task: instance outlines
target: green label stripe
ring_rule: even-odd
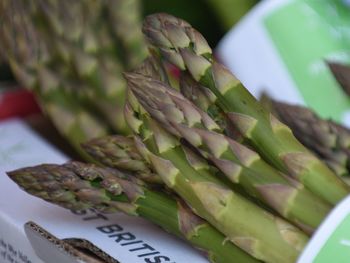
[[[344,219],[337,227],[328,239],[312,263],[333,263],[331,262],[340,263],[350,263],[350,213]]]
[[[271,39],[280,55],[306,104],[314,109],[322,116],[327,118],[330,117],[339,121],[343,118],[343,114],[350,109],[350,100],[343,92],[328,68],[325,62],[327,60],[341,62],[345,64],[350,64],[350,9],[340,0],[294,0],[267,15],[264,19],[264,24]],[[276,87],[282,90],[284,87]]]
[[[314,234],[299,258],[297,263],[350,263],[350,194],[336,206],[330,213]]]

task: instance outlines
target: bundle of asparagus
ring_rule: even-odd
[[[133,72],[125,74],[128,86],[127,99],[124,110],[126,122],[134,133],[133,137],[112,136],[95,139],[82,146],[100,166],[77,163],[58,165],[41,165],[9,172],[9,176],[25,190],[34,195],[67,208],[79,208],[92,207],[105,212],[119,211],[144,217],[206,251],[211,262],[253,262],[290,263],[295,262],[312,234],[333,206],[349,193],[349,187],[341,180],[321,161],[307,150],[293,135],[290,129],[280,122],[255,99],[232,74],[212,58],[211,51],[204,38],[185,21],[166,14],[154,14],[145,19],[143,31],[149,40],[153,56]],[[172,63],[181,70],[180,92],[170,85],[163,63]]]
[[[53,121],[58,129],[76,148],[80,149],[80,143],[92,138],[112,133],[127,134],[129,131],[124,121],[123,112],[126,84],[122,76],[122,71],[131,69],[140,63],[145,58],[147,51],[140,28],[141,22],[140,0],[94,1],[71,1],[67,0],[51,1],[37,0],[33,1],[17,0],[5,0],[0,3],[1,22],[0,31],[0,50],[11,66],[14,73],[22,85],[33,90],[37,96],[43,109]]]

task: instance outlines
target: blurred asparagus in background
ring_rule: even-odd
[[[35,92],[43,109],[50,117],[61,132],[66,135],[72,144],[78,148],[81,141],[91,137],[103,135],[107,133],[107,127],[98,121],[98,119],[88,112],[69,94],[62,88],[63,79],[57,77],[53,71],[46,66],[51,60],[46,44],[41,41],[39,36],[31,22],[28,11],[21,1],[1,1],[1,26],[0,30],[2,54],[6,57],[16,77],[21,84]]]
[[[230,30],[249,10],[260,0],[206,0],[216,14],[218,19],[221,23],[223,27],[226,31]]]
[[[291,105],[286,103],[275,101],[264,94],[260,99],[265,108],[267,108],[273,112],[277,118],[290,127],[294,134],[305,146],[316,154],[339,176],[348,176],[350,173],[350,130],[347,128],[338,124],[331,120],[327,120],[323,119],[310,109],[306,107],[297,105]]]
[[[51,118],[60,132],[81,152],[80,143],[92,138],[112,133],[128,134],[129,130],[124,122],[123,111],[126,83],[122,76],[122,71],[131,69],[146,57],[147,51],[140,28],[141,8],[139,1],[135,0],[101,1],[52,1],[36,0],[32,1],[18,0],[5,0],[0,3],[1,22],[0,27],[0,47],[2,55],[6,59],[19,82],[24,86],[34,91],[43,109]]]
[[[122,49],[123,53],[121,54],[124,58],[125,69],[132,69],[138,66],[142,61],[145,57],[146,51],[145,45],[142,33],[140,29],[142,8],[141,1],[137,0],[116,0],[118,1],[109,0],[110,7],[109,12],[110,23],[116,39],[119,40],[119,44]]]

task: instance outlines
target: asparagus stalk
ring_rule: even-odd
[[[290,181],[285,176],[268,164],[254,151],[222,134],[215,123],[209,116],[183,97],[180,93],[161,82],[138,74],[127,74],[129,85],[143,108],[168,131],[179,139],[186,139],[190,144],[201,152],[203,156],[207,158],[217,166],[233,183],[242,185],[246,191],[274,209],[287,219],[295,223],[309,233],[313,231],[324,219],[330,211],[331,207],[321,199],[311,193],[301,185]]]
[[[94,116],[116,133],[129,134],[123,115],[126,83],[122,76],[124,68],[128,69],[141,61],[146,56],[146,48],[140,28],[140,11],[139,0],[97,1],[72,1],[65,0],[59,1],[55,0],[49,1],[42,0],[30,1],[16,0],[12,1],[4,0],[0,11],[4,22],[2,27],[7,36],[6,42],[10,41],[10,45],[1,43],[4,55],[10,59],[6,52],[20,52],[21,59],[25,65],[31,65],[27,70],[15,68],[17,72],[30,71],[34,77],[36,73],[36,65],[44,66],[65,80],[64,94],[81,105],[85,110],[90,109]],[[45,56],[34,53],[29,61],[25,49],[41,50],[43,44],[45,48]],[[23,38],[19,45],[18,37]],[[17,60],[17,64],[22,65]]]
[[[232,126],[228,120],[226,115],[215,103],[216,98],[214,94],[210,90],[203,87],[191,77],[188,73],[182,72],[180,79],[180,90],[184,97],[191,101],[198,107],[205,112],[209,114],[209,115],[221,128],[225,134],[233,138],[238,139],[240,136],[237,130]]]
[[[231,183],[219,170],[211,165],[208,166],[207,161],[199,159],[197,154],[193,154],[191,150],[189,151],[184,148],[187,155],[192,157],[186,159],[188,160],[195,169],[203,171],[208,169],[210,174],[214,174],[216,178],[220,179],[230,187],[243,196],[267,210],[271,212],[271,209],[265,205],[259,200],[255,198],[250,195],[241,187]],[[168,81],[167,75],[163,67],[162,62],[158,60],[158,56],[154,54],[144,61],[138,69],[133,72],[162,81],[173,87],[171,82]],[[148,138],[149,129],[146,127],[145,123],[139,122],[132,116],[129,116],[129,119],[134,120],[129,123],[135,132],[141,132]],[[132,92],[129,92],[129,101],[130,105],[134,108],[134,112],[138,114],[140,119],[142,119],[142,114],[145,113],[143,109],[139,104],[134,96]],[[188,74],[187,77],[183,78],[181,85],[191,88],[195,90],[209,91],[205,89],[200,89],[197,84]],[[210,104],[211,95],[210,97],[210,92],[204,92],[208,99]],[[125,110],[126,114],[133,115],[132,111]],[[227,126],[225,131],[229,131],[231,127]],[[221,119],[219,116],[217,119]],[[215,127],[219,128],[218,126]]]
[[[182,94],[187,98],[192,101],[200,108],[204,111],[208,113],[228,136],[238,139],[240,136],[237,130],[228,122],[227,117],[223,111],[215,104],[215,95],[209,90],[202,87],[188,74],[183,72],[180,77],[179,86]],[[155,54],[150,56],[140,65],[138,69],[134,70],[135,73],[138,73],[151,78],[159,80],[170,85],[171,85],[168,79],[167,74],[163,66],[161,61],[159,61],[158,56]]]
[[[128,133],[127,127],[124,120],[122,112],[125,94],[125,82],[122,77],[123,65],[119,62],[119,58],[115,43],[108,28],[108,24],[104,15],[108,2],[98,1],[77,2],[68,8],[68,1],[53,1],[49,3],[46,1],[38,1],[36,11],[32,16],[37,22],[35,25],[41,37],[51,46],[50,50],[52,54],[57,59],[56,64],[63,64],[69,68],[70,78],[77,83],[69,89],[73,93],[77,92],[77,86],[80,86],[80,95],[84,95],[85,100],[99,112],[101,117],[113,128],[115,132],[126,134]],[[65,29],[70,26],[66,34]],[[66,9],[70,10],[65,12]]]
[[[168,73],[165,68],[162,61],[155,55],[150,55],[132,72],[136,72],[140,74],[154,78],[169,84],[170,86],[170,82],[168,77]]]
[[[15,75],[22,85],[31,89],[35,92],[43,109],[51,118],[60,132],[83,154],[80,147],[80,142],[90,139],[97,136],[102,136],[107,134],[108,128],[92,113],[83,106],[77,103],[74,97],[70,94],[65,92],[64,87],[68,84],[53,71],[47,65],[52,61],[52,57],[48,51],[48,48],[38,35],[31,23],[29,15],[24,11],[25,9],[23,2],[18,0],[13,1],[2,1],[0,11],[2,15],[2,23],[0,29],[0,35],[2,42],[1,49],[2,53],[8,60]]]
[[[161,184],[162,182],[161,178],[156,174],[152,171],[148,164],[143,158],[138,151],[135,145],[134,138],[117,135],[112,135],[93,139],[83,144],[82,143],[82,148],[96,161],[108,167],[110,167],[133,173],[137,177],[148,183],[152,183]]]
[[[331,120],[326,120],[321,118],[314,112],[306,107],[279,102],[272,100],[265,95],[260,99],[265,107],[269,107],[280,120],[291,128],[295,136],[307,147],[327,163],[330,168],[337,174],[341,176],[348,175],[350,166],[350,132],[347,128],[336,123]]]
[[[103,123],[86,109],[77,103],[74,99],[64,92],[63,88],[65,85],[64,79],[62,80],[47,68],[43,67],[38,69],[37,74],[39,81],[40,90],[39,94],[44,105],[44,109],[49,115],[56,126],[63,134],[68,135],[73,145],[80,148],[80,143],[93,138],[103,136],[107,134],[108,129],[104,123]]]
[[[47,164],[25,168],[7,173],[19,186],[29,193],[50,202],[69,209],[79,209],[94,208],[100,211],[109,213],[121,211],[129,215],[142,217],[158,225],[169,232],[189,242],[194,246],[204,251],[210,261],[219,263],[236,262],[259,262],[229,242],[225,242],[225,237],[213,227],[191,212],[189,208],[181,201],[154,190],[150,190],[145,184],[131,176],[115,169],[98,167],[93,165],[76,162],[71,162],[63,165]]]
[[[160,175],[166,185],[182,197],[195,212],[225,234],[229,240],[256,258],[268,262],[294,262],[307,241],[306,235],[294,226],[262,209],[231,190],[226,185],[209,173],[202,174],[204,168],[202,159],[199,166],[195,166],[196,162],[191,162],[194,158],[199,159],[193,152],[181,144],[179,140],[172,136],[160,127],[154,120],[150,119],[131,94],[130,101],[126,102],[125,113],[127,122],[140,137],[137,141],[138,149],[145,159],[151,164],[153,169]],[[265,225],[262,229],[259,225]],[[147,144],[147,149],[143,144]],[[197,167],[202,167],[201,171]]]
[[[263,109],[259,103],[237,79],[222,65],[214,61],[211,49],[201,34],[194,29],[185,21],[166,14],[155,14],[147,17],[144,22],[143,31],[152,45],[158,49],[163,58],[183,70],[187,70],[195,80],[205,87],[210,89],[216,95],[216,102],[243,136],[253,145],[266,160],[280,170],[288,174],[302,183],[313,192],[332,204],[336,204],[349,193],[349,187],[332,172],[327,166],[308,151],[293,135],[290,129],[279,121],[270,113]]]
[[[133,69],[140,64],[147,55],[147,51],[144,38],[141,31],[140,27],[141,21],[141,2],[138,0],[120,0],[116,1],[112,0],[109,0],[109,6],[108,11],[112,30],[119,41],[123,51],[125,52],[125,64],[127,69]]]
[[[110,135],[88,141],[82,145],[83,149],[92,157],[95,162],[103,165],[132,173],[136,177],[150,184],[154,187],[159,186],[165,186],[160,176],[156,173],[145,159],[141,156],[136,147],[134,140],[129,137],[114,135]],[[269,208],[265,206],[258,200],[250,196],[240,187],[235,187],[228,181],[227,181],[231,187],[232,187],[250,200],[269,210]],[[201,162],[201,160],[193,156],[192,165],[197,167],[197,169],[203,168],[208,168],[205,162]],[[222,173],[216,169],[212,169],[212,172],[218,177],[222,177]]]

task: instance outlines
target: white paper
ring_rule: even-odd
[[[7,216],[19,230],[24,232],[23,225],[28,221],[34,221],[51,233],[59,238],[85,238],[122,263],[143,263],[159,255],[159,262],[174,262],[181,263],[185,262],[202,263],[208,262],[206,258],[183,241],[167,233],[156,226],[140,218],[126,216],[122,214],[102,215],[92,211],[87,211],[86,214],[76,215],[71,212],[43,201],[24,192],[6,176],[5,172],[26,166],[31,166],[43,163],[64,163],[68,158],[33,132],[19,120],[12,120],[0,123],[0,216]],[[116,231],[111,233],[112,237],[96,228],[113,224]]]

